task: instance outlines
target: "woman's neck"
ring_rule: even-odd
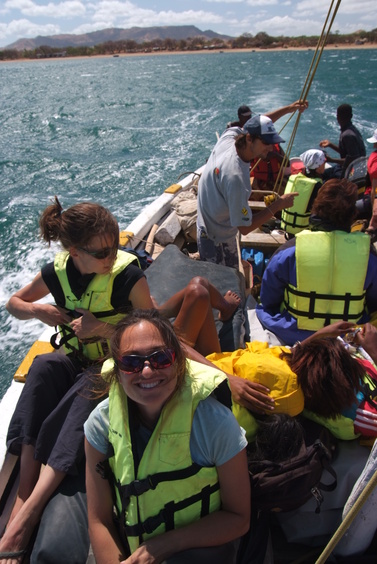
[[[142,409],[139,405],[138,414],[139,420],[141,424],[142,425],[148,429],[152,431],[153,431],[158,421],[161,412],[160,411],[156,412],[152,412],[149,410]]]

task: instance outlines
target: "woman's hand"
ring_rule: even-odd
[[[316,339],[325,338],[333,338],[344,335],[349,332],[355,329],[355,323],[348,322],[340,321],[324,327],[317,331],[302,342],[308,342]]]
[[[32,304],[32,310],[34,313],[34,317],[44,323],[52,327],[63,324],[67,324],[71,321],[70,317],[64,309],[52,304]]]
[[[82,315],[81,316],[71,321],[70,325],[74,332],[76,336],[80,339],[86,339],[94,337],[103,336],[105,337],[109,335],[104,334],[103,330],[110,328],[109,324],[100,321],[89,311],[78,307],[75,311]]]
[[[149,549],[150,546],[156,543],[157,539],[159,542],[162,538],[156,537],[152,540],[142,544],[134,551],[132,555],[122,562],[121,564],[160,564],[165,558],[163,557],[159,558],[151,553]]]
[[[237,403],[256,413],[263,413],[274,410],[274,400],[270,395],[269,397],[270,390],[261,384],[250,381],[240,377],[227,374],[233,400]]]
[[[368,353],[375,363],[377,362],[377,329],[371,323],[366,323],[358,333],[354,336],[354,342],[364,348],[367,353]]]

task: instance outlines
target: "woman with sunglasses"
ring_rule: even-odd
[[[134,255],[118,250],[119,228],[116,219],[106,208],[94,203],[78,203],[65,211],[56,197],[54,203],[46,208],[40,219],[41,237],[49,244],[53,241],[60,242],[64,250],[56,255],[54,262],[45,265],[32,282],[11,296],[7,305],[8,311],[20,320],[35,318],[51,326],[59,326],[60,345],[65,349],[66,355],[51,353],[36,357],[29,371],[25,385],[8,430],[7,445],[10,452],[21,456],[20,484],[17,498],[6,533],[0,541],[0,561],[2,551],[22,554],[49,498],[68,475],[62,487],[77,490],[76,476],[83,476],[84,452],[83,424],[98,401],[90,397],[92,374],[99,371],[102,362],[109,350],[109,340],[116,324],[133,308],[152,308],[153,304],[146,278]],[[218,350],[218,340],[211,307],[219,309],[222,320],[230,317],[240,302],[240,298],[230,291],[223,297],[207,280],[197,277],[189,285],[162,306],[165,316],[176,316],[175,323],[182,337],[205,354]],[[89,542],[80,537],[76,544],[67,545],[62,533],[61,560],[73,564],[86,561]],[[38,302],[50,294],[54,297],[55,304]],[[43,563],[35,547],[33,553],[38,564]],[[74,556],[65,551],[74,545]],[[46,465],[40,476],[41,463]]]
[[[35,318],[50,326],[58,326],[65,354],[48,353],[36,357],[30,368],[24,387],[10,424],[7,439],[8,451],[21,457],[20,483],[17,499],[6,531],[0,542],[0,551],[11,551],[21,556],[49,498],[67,475],[72,476],[79,474],[84,461],[83,424],[97,402],[89,397],[91,374],[97,372],[109,349],[109,339],[117,322],[132,308],[151,308],[152,303],[147,282],[135,256],[118,250],[119,228],[116,219],[106,208],[94,203],[78,203],[65,211],[56,197],[54,202],[45,209],[40,218],[41,237],[49,244],[53,241],[61,242],[64,251],[57,253],[53,262],[45,265],[32,282],[12,295],[6,307],[13,316],[25,320]],[[39,302],[51,293],[55,304]],[[82,547],[84,563],[89,545]],[[79,558],[67,557],[66,561],[79,562]],[[41,463],[46,465],[40,475]]]
[[[223,393],[228,391],[225,374],[216,369],[188,360],[171,324],[155,310],[136,310],[118,325],[111,342],[112,361],[104,369],[109,386],[109,397],[97,406],[85,424],[89,531],[96,562],[179,563],[187,562],[229,564],[235,562],[236,540],[248,530],[250,510],[250,490],[245,450],[246,442],[244,435],[229,409],[217,401],[214,396],[224,386]],[[113,493],[116,499],[117,519],[113,520]]]

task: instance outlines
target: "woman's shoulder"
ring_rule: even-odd
[[[103,454],[107,454],[109,445],[108,442],[109,414],[109,399],[107,398],[96,406],[89,416],[84,425],[84,429],[86,438],[91,445]]]
[[[240,435],[240,427],[231,409],[218,401],[215,397],[211,395],[205,399],[199,402],[194,417],[193,425],[198,424],[205,429],[211,434],[215,435],[220,433],[229,436]]]

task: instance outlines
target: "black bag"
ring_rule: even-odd
[[[269,460],[257,461],[253,460],[249,449],[248,458],[251,486],[251,496],[253,507],[263,511],[288,511],[295,510],[313,497],[317,500],[316,514],[320,512],[320,507],[323,500],[322,491],[333,491],[337,484],[337,477],[335,471],[330,464],[335,453],[337,441],[327,428],[303,418],[300,420],[304,428],[304,436],[299,453],[295,456],[282,462],[273,462]],[[325,468],[333,478],[332,484],[325,484],[321,482],[322,473]]]

